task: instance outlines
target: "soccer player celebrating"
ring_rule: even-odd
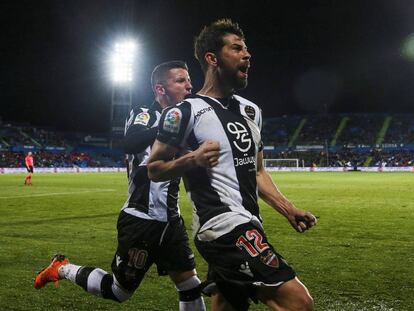
[[[195,40],[195,55],[200,63],[205,76],[204,85],[196,96],[164,111],[160,120],[159,133],[153,147],[148,166],[150,178],[155,181],[167,180],[182,175],[188,192],[194,204],[193,230],[196,247],[209,265],[208,286],[203,290],[212,295],[212,310],[234,310],[241,311],[249,309],[249,300],[260,301],[273,310],[313,310],[313,301],[306,287],[300,282],[292,268],[269,242],[262,226],[257,195],[285,217],[298,232],[303,232],[316,224],[316,218],[310,213],[298,209],[280,192],[263,166],[263,146],[261,140],[261,111],[255,103],[233,93],[238,90],[246,87],[251,56],[247,49],[243,32],[237,24],[227,19],[219,20],[204,28]]]
[[[28,174],[26,175],[24,184],[27,185],[32,185],[32,177],[34,170],[34,161],[33,157],[32,152],[28,152],[27,156],[25,158],[25,164]]]
[[[178,290],[179,298],[179,310],[184,311],[188,310],[201,311],[205,310],[204,302],[201,296],[200,281],[196,275],[194,258],[184,224],[178,206],[179,179],[175,178],[164,182],[151,182],[147,174],[147,161],[158,130],[158,124],[162,109],[180,102],[191,93],[192,86],[187,66],[183,61],[170,61],[159,65],[154,69],[151,79],[155,100],[150,107],[133,109],[126,122],[124,143],[129,162],[129,196],[120,213],[118,220],[118,246],[112,264],[113,276],[99,268],[80,266],[69,263],[68,259],[62,255],[56,255],[51,264],[37,275],[34,286],[39,289],[49,282],[68,279],[93,294],[120,302],[127,300],[139,286],[149,268],[155,263],[160,275],[169,275]]]

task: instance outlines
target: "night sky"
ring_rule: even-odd
[[[119,36],[132,35],[139,44],[138,64],[135,74],[133,104],[143,104],[152,101],[149,78],[153,67],[161,62],[173,59],[182,59],[188,63],[196,92],[202,85],[202,72],[193,56],[193,39],[203,26],[218,18],[229,17],[238,22],[244,30],[252,57],[248,88],[239,93],[262,106],[264,117],[311,113],[357,112],[414,112],[414,62],[402,56],[403,43],[414,30],[414,2],[407,0],[345,1],[341,0],[311,1],[224,1],[177,1],[73,0],[35,1],[3,0],[0,5],[0,47],[0,117],[5,121],[25,122],[39,126],[50,126],[58,130],[100,132],[107,131],[112,88],[108,75],[107,61],[110,49]]]

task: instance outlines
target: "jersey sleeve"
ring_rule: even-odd
[[[131,154],[137,153],[141,152],[155,141],[156,136],[157,132],[158,120],[159,118],[155,112],[156,111],[151,111],[146,108],[139,108],[133,111],[132,109],[129,117],[126,122],[125,129],[125,136],[122,143],[123,148],[126,153]]]
[[[155,112],[150,110],[146,108],[137,108],[139,109],[135,109],[131,110],[129,117],[126,122],[125,129],[125,135],[126,133],[127,135],[128,131],[134,130],[136,129],[141,131],[146,130],[150,128],[155,127],[158,125],[158,118]]]
[[[176,106],[164,110],[161,116],[159,124],[159,128],[157,138],[160,141],[164,143],[178,148],[186,146],[186,140],[188,136],[192,129],[194,123],[194,119],[191,112],[191,104],[185,101],[180,104]]]

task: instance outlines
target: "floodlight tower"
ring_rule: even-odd
[[[132,87],[136,49],[136,43],[132,40],[126,40],[115,43],[113,53],[111,60],[112,70],[112,80],[113,84],[111,105],[110,126],[110,144],[112,149],[114,139],[115,140],[123,137],[125,120],[132,105]]]

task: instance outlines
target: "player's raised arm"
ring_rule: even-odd
[[[259,152],[257,159],[257,181],[259,196],[268,204],[288,219],[293,228],[299,232],[303,232],[309,229],[316,224],[316,217],[311,213],[299,209],[282,194],[268,173],[264,168],[263,163],[263,152]]]
[[[162,142],[158,140],[156,140],[153,146],[151,154],[148,163],[148,175],[151,180],[156,181],[163,181],[182,176],[187,170],[197,166],[208,167],[213,167],[218,164],[218,160],[220,147],[218,141],[205,141],[200,147],[194,151],[190,152],[178,157],[175,157],[180,149]]]

